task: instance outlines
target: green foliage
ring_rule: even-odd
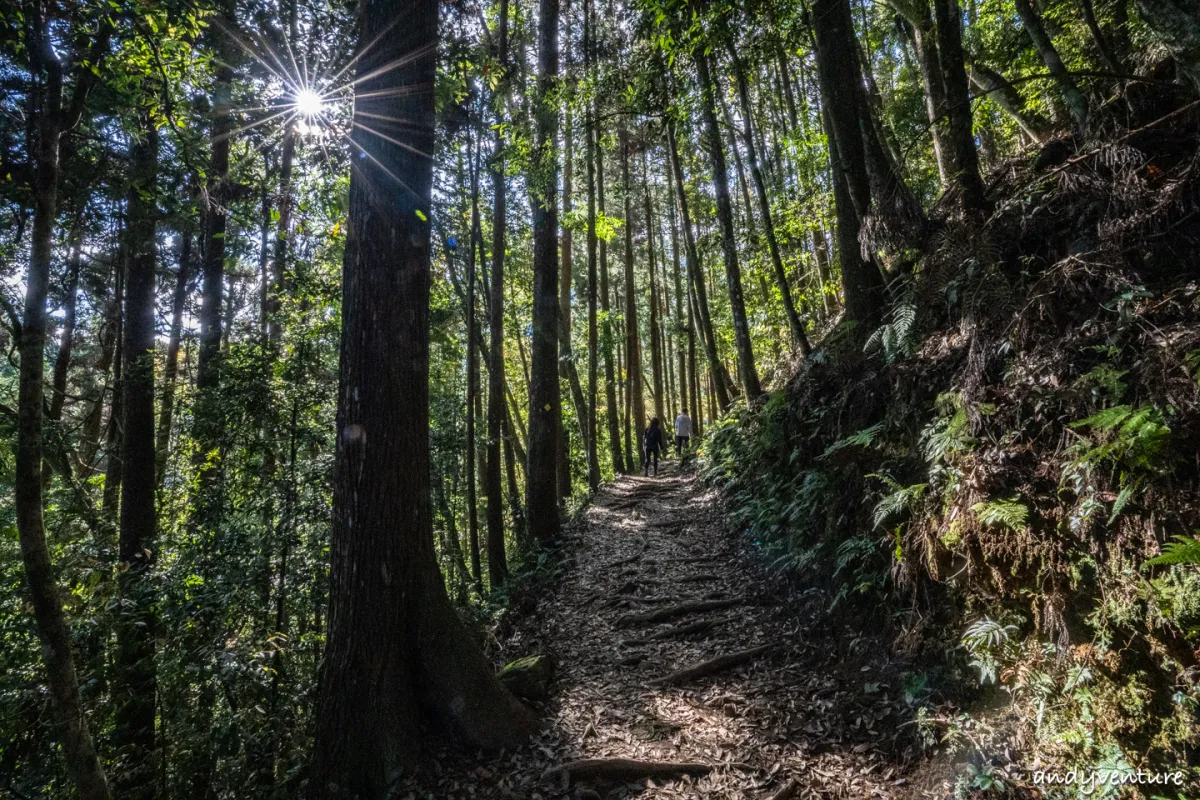
[[[1029,508],[1020,502],[1018,497],[980,502],[972,506],[972,510],[976,513],[981,525],[1002,527],[1015,532],[1020,532],[1028,526]]]
[[[891,491],[875,507],[873,514],[873,520],[876,528],[880,527],[889,519],[895,515],[909,510],[919,502],[928,488],[928,484],[924,483],[903,486],[887,475],[873,474],[866,476],[877,478],[883,482]]]
[[[1143,566],[1174,565],[1182,564],[1191,565],[1200,565],[1200,539],[1192,537],[1180,536],[1164,544],[1162,554],[1146,561]]]
[[[881,352],[886,363],[891,364],[914,353],[917,343],[913,330],[918,312],[916,306],[910,299],[892,307],[888,312],[888,320],[871,334],[864,347],[864,351],[869,353],[877,351]]]

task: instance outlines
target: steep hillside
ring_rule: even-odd
[[[1200,544],[1190,538],[1200,526],[1200,250],[1197,112],[1194,104],[1099,141],[1058,140],[989,176],[993,212],[985,223],[943,219],[913,269],[891,280],[892,311],[876,330],[837,326],[785,387],[724,424],[707,444],[705,474],[726,489],[736,522],[787,568],[824,591],[841,623],[883,636],[908,668],[904,678],[914,720],[931,748],[943,750],[961,791],[1033,786],[1035,769],[1188,770],[1194,786],[1200,737]],[[1196,796],[1179,787],[1144,787],[1147,796]]]

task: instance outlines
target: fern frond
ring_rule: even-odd
[[[819,458],[825,459],[840,450],[849,447],[870,447],[878,433],[883,429],[883,422],[856,432],[835,442],[826,449]]]
[[[1001,526],[1016,532],[1024,530],[1027,525],[1029,512],[1027,507],[1015,496],[1011,498],[987,501],[975,504],[972,508],[976,513],[981,523],[986,526]]]
[[[1144,562],[1143,567],[1174,564],[1183,564],[1200,565],[1200,539],[1181,536],[1163,545],[1163,554]]]

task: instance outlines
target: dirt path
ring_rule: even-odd
[[[558,798],[906,798],[896,734],[902,704],[888,684],[886,662],[856,659],[850,668],[796,592],[773,580],[744,542],[724,528],[716,494],[668,463],[658,478],[625,477],[604,488],[587,511],[564,531],[566,563],[556,590],[517,614],[502,649],[507,657],[549,652],[557,661],[557,674],[543,711],[544,729],[531,747],[464,765],[461,755],[445,754],[437,797]],[[640,777],[630,773],[609,778],[552,771],[577,759],[621,758],[649,762],[686,762],[705,774]],[[698,665],[713,672],[695,677],[677,672]],[[715,667],[711,658],[733,656]]]

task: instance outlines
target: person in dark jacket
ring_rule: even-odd
[[[652,460],[655,475],[657,476],[658,457],[664,446],[663,432],[659,420],[656,416],[651,421],[643,435],[643,474],[648,477]]]

